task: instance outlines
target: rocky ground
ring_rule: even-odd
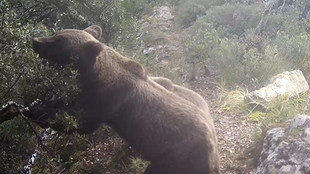
[[[219,153],[221,162],[220,165],[221,173],[226,174],[251,174],[253,170],[252,165],[252,161],[246,153],[252,144],[254,131],[256,127],[256,124],[252,122],[245,116],[239,115],[235,115],[223,110],[219,102],[218,89],[218,84],[219,82],[216,74],[214,74],[210,77],[204,78],[202,77],[197,79],[191,83],[190,87],[197,92],[203,96],[209,104],[211,114],[214,118],[215,126],[218,138],[219,148]]]

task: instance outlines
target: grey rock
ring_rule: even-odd
[[[310,121],[309,116],[302,114],[303,115],[298,115],[294,117],[293,121],[291,121],[290,125],[290,129],[295,129],[299,127],[308,128],[310,128]]]
[[[171,13],[171,9],[167,6],[160,6],[158,7],[154,7],[153,12],[153,17],[159,20],[167,21],[175,19],[174,18],[174,17]]]
[[[310,117],[306,115],[297,115],[293,120],[292,118],[290,125],[285,128],[275,128],[268,131],[264,139],[263,150],[262,150],[258,166],[254,173],[259,174],[310,174],[310,130],[309,125],[310,121]],[[296,136],[296,132],[299,134]]]
[[[254,102],[260,103],[265,102],[269,102],[274,100],[278,97],[286,94],[290,96],[291,97],[295,96],[303,92],[305,92],[309,90],[309,86],[305,78],[300,70],[295,70],[293,71],[287,72],[287,71],[277,75],[272,78],[271,79],[271,83],[268,85],[258,90],[249,93],[247,97]]]
[[[174,17],[171,12],[171,9],[167,6],[156,6],[158,7],[154,7],[152,11],[151,16],[145,17],[145,20],[142,21],[142,24],[141,31],[138,38],[139,39],[141,40],[141,44],[142,52],[145,55],[152,55],[156,61],[157,61],[164,64],[166,63],[161,61],[164,61],[169,60],[172,56],[178,49],[173,45],[167,42],[167,38],[166,33],[170,31],[172,26],[174,22]]]
[[[306,128],[303,133],[302,135],[302,139],[308,143],[310,144],[310,128]]]

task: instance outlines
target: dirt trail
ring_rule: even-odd
[[[217,84],[219,84],[219,79],[214,75],[206,78],[202,77],[191,83],[190,88],[194,90],[203,96],[209,104],[212,117],[214,118],[215,126],[218,138],[219,148],[219,152],[221,163],[220,165],[221,173],[226,174],[251,174],[253,170],[252,167],[252,161],[246,158],[246,154],[244,152],[249,148],[252,143],[252,138],[256,125],[256,124],[251,122],[244,116],[230,114],[229,112],[224,112],[218,102],[218,89]]]

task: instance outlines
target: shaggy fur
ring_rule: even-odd
[[[170,79],[163,77],[148,77],[168,90],[183,98],[199,107],[200,109],[204,110],[207,115],[209,115],[209,107],[207,103],[202,96],[195,92],[187,88],[174,84]]]
[[[97,38],[101,33],[96,34],[87,32],[88,30],[100,32],[100,29],[92,29],[99,26],[92,26],[84,30],[63,30],[48,38],[35,38],[33,44],[34,51],[42,57],[62,65],[70,63],[74,63],[80,72],[79,80],[82,89],[81,93],[82,105],[87,115],[87,117],[78,131],[80,133],[92,133],[104,122],[109,125],[123,138],[132,146],[134,150],[141,154],[143,158],[151,162],[143,174],[207,174],[218,173],[219,168],[218,163],[217,145],[212,117],[206,115],[204,111],[192,103],[174,94],[148,78],[145,70],[140,64],[121,55],[111,48],[98,41]]]

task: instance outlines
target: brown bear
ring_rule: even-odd
[[[203,110],[209,115],[209,107],[208,105],[202,96],[192,90],[189,89],[175,84],[169,79],[164,77],[149,77],[149,79],[154,81],[168,90],[183,98],[199,107],[199,108]]]
[[[33,49],[39,56],[64,66],[71,62],[78,69],[79,74],[78,80],[81,86],[81,102],[84,110],[87,116],[82,125],[78,130],[79,133],[92,133],[104,122],[109,125],[137,151],[142,157],[151,162],[143,174],[206,174],[219,173],[217,144],[213,122],[212,118],[194,104],[182,98],[167,90],[160,85],[149,79],[145,70],[140,64],[132,60],[121,55],[111,48],[102,43],[97,40],[101,34],[101,29],[97,26],[91,26],[83,30],[68,29],[59,31],[53,36],[45,38],[33,38]]]
[[[197,106],[204,111],[206,115],[205,116],[209,119],[211,117],[210,114],[209,107],[207,103],[202,96],[192,90],[188,89],[188,88],[177,85],[173,83],[170,79],[163,77],[149,77],[150,80],[152,80],[162,86],[166,89],[172,92],[182,98],[185,99],[190,102]],[[217,138],[216,135],[215,131],[214,133],[214,137]],[[217,143],[217,139],[216,138],[216,141]]]

